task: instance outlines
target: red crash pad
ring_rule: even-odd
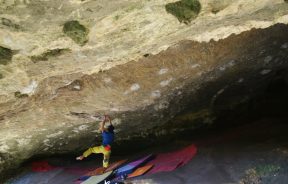
[[[157,155],[155,159],[147,163],[150,165],[154,165],[154,167],[146,174],[152,174],[160,172],[163,172],[172,171],[179,167],[184,165],[187,163],[196,155],[197,151],[197,147],[194,145],[189,145],[191,146],[186,147],[183,149],[170,153],[164,153]]]
[[[51,166],[47,161],[39,161],[37,162],[33,162],[31,165],[31,167],[32,171],[37,172],[47,172],[55,168],[56,167]]]

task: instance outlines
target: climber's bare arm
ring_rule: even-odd
[[[102,132],[107,131],[107,129],[105,128],[105,124],[108,120],[111,125],[112,125],[110,117],[108,115],[104,115],[104,119],[100,124],[100,128],[98,129]]]
[[[104,129],[105,125],[105,118],[100,124],[99,131],[101,132],[105,131],[105,127]]]
[[[110,116],[106,115],[105,114],[106,118],[104,119],[107,119],[109,122],[111,126],[112,124]]]

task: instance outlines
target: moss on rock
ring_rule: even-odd
[[[209,5],[211,9],[211,12],[214,14],[216,14],[228,7],[231,3],[231,1],[229,0],[225,0],[217,1],[219,0],[214,0],[210,2],[209,1]]]
[[[49,50],[39,55],[33,56],[30,57],[31,60],[35,63],[39,61],[46,61],[50,58],[52,57],[56,57],[61,55],[65,53],[66,52],[70,51],[70,49],[52,49],[54,50]]]
[[[181,23],[183,22],[187,24],[197,17],[200,12],[201,8],[201,5],[199,1],[197,0],[183,0],[167,4],[165,7],[167,12],[175,16]]]
[[[13,55],[13,51],[10,49],[0,46],[0,65],[7,65],[12,59]]]
[[[65,23],[63,28],[63,32],[75,42],[80,45],[83,46],[88,40],[87,35],[88,37],[89,30],[84,26],[77,21],[73,20],[74,21],[69,21]]]
[[[278,171],[282,168],[278,165],[272,164],[267,164],[265,165],[257,166],[255,169],[258,175],[262,176],[262,177],[264,176],[271,175],[275,173],[280,172]]]
[[[17,29],[16,30],[20,29],[20,25],[14,23],[9,19],[5,18],[1,18],[1,21],[0,21],[2,25],[9,27],[13,29]]]
[[[0,80],[4,78],[3,74],[0,73]]]
[[[208,109],[203,109],[201,110],[200,110],[196,112],[188,112],[184,114],[179,115],[175,117],[175,121],[180,122],[192,122],[200,119],[201,120],[205,119],[209,117],[212,117],[212,112]]]
[[[19,91],[16,91],[14,94],[15,97],[18,98],[25,98],[30,96],[27,94],[23,94]]]

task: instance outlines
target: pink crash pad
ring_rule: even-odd
[[[191,145],[187,147],[186,147],[183,149],[170,153],[164,153],[157,155],[155,159],[147,163],[148,164],[154,165],[154,167],[146,174],[152,174],[160,172],[166,172],[175,170],[177,168],[186,164],[196,155],[197,151],[197,147],[195,145]]]

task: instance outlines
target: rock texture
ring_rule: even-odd
[[[148,141],[151,136],[168,135],[188,129],[210,124],[223,113],[237,109],[264,90],[275,80],[279,78],[287,83],[288,27],[287,3],[279,0],[271,1],[262,0],[246,1],[238,0],[212,1],[200,0],[202,8],[198,17],[189,24],[182,24],[173,16],[165,11],[165,5],[174,1],[169,0],[149,1],[136,0],[126,1],[83,0],[55,1],[4,0],[0,4],[0,68],[0,170],[2,174],[35,155],[45,154],[66,153],[83,149],[90,145],[97,134],[98,123],[92,119],[90,115],[110,113],[117,128],[117,142],[144,139]],[[70,21],[78,24],[69,27],[69,34],[63,32],[65,24]]]

